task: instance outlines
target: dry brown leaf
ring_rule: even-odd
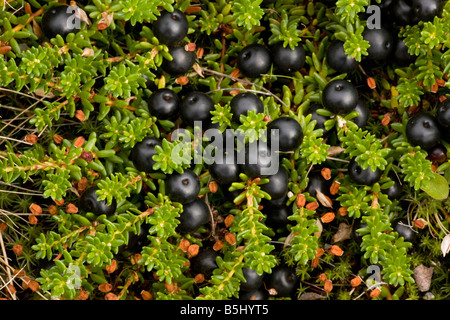
[[[307,293],[303,293],[298,299],[299,300],[314,300],[325,299],[326,297],[326,296],[313,292],[305,292]]]
[[[432,267],[426,267],[422,264],[418,266],[413,270],[413,275],[416,283],[418,287],[421,292],[425,292],[429,290],[431,284],[431,280],[433,273],[434,268]]]
[[[343,222],[341,223],[340,223],[338,227],[338,231],[333,235],[332,239],[332,243],[335,243],[341,241],[346,240],[351,238],[352,230],[352,226]]]
[[[344,151],[345,151],[345,148],[344,148],[337,146],[333,146],[327,149],[329,157],[330,156],[334,156],[339,154]]]
[[[324,206],[330,208],[332,208],[332,200],[327,196],[318,190],[316,188],[316,197],[319,202]]]

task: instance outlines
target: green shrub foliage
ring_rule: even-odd
[[[449,232],[449,218],[450,144],[448,128],[441,128],[441,156],[438,160],[435,149],[426,150],[412,144],[405,133],[408,121],[421,111],[436,116],[441,102],[450,98],[450,1],[442,1],[443,11],[431,20],[401,24],[382,10],[378,18],[387,24],[395,42],[403,39],[412,62],[401,64],[391,57],[382,61],[370,61],[369,42],[364,39],[369,5],[384,5],[382,0],[323,1],[307,0],[178,0],[89,0],[77,2],[81,24],[76,33],[48,38],[43,29],[43,15],[58,3],[50,0],[2,0],[0,14],[0,255],[1,297],[19,299],[239,299],[246,267],[266,277],[260,289],[271,299],[295,299],[309,292],[319,293],[323,299],[442,299],[449,298],[448,259],[440,245]],[[181,99],[190,91],[202,91],[215,102],[209,123],[202,123],[204,131],[211,123],[223,133],[228,128],[248,133],[244,143],[263,142],[268,124],[279,117],[292,117],[302,126],[303,140],[294,150],[275,153],[288,175],[288,191],[282,205],[288,213],[281,224],[272,222],[280,210],[270,206],[271,194],[263,185],[270,183],[270,176],[252,177],[242,171],[232,184],[219,184],[210,173],[211,163],[195,160],[211,150],[210,139],[178,118],[158,119],[147,105],[152,92],[165,88],[173,90]],[[245,46],[258,43],[270,49],[280,42],[285,48],[303,47],[306,53],[304,65],[290,74],[281,74],[275,65],[257,78],[248,78],[236,71],[238,54]],[[209,222],[190,233],[180,231],[183,204],[171,200],[166,189],[168,177],[190,168],[200,179],[200,197],[210,208]],[[173,59],[168,46],[154,35],[153,26],[163,10],[184,12],[190,27],[180,45],[196,54],[195,63],[184,75],[169,74],[163,65]],[[363,127],[357,126],[358,111],[336,114],[322,107],[322,91],[330,81],[340,79],[351,81],[368,107],[369,119]],[[277,265],[293,267],[299,280],[290,297],[281,297],[269,285],[270,274]],[[148,136],[162,140],[155,148],[153,172],[139,172],[131,159],[132,150]],[[327,50],[334,39],[342,41],[345,54],[359,61],[359,68],[347,74],[336,71],[327,62]],[[256,94],[264,106],[264,113],[248,112],[234,122],[230,104],[233,96],[245,92]],[[80,196],[89,188],[96,186],[97,201],[118,205],[113,216],[91,211],[80,204]],[[381,178],[372,185],[357,184],[350,176],[347,165],[353,158],[362,170],[381,170]],[[195,257],[208,248],[218,254],[211,272],[197,272]],[[419,264],[435,268],[426,297],[413,273]],[[313,177],[322,177],[323,191],[311,188]],[[389,191],[399,184],[400,194],[391,198]],[[186,129],[176,140],[175,129]],[[409,232],[409,236],[398,228],[400,222]],[[363,281],[358,286],[352,287],[358,277]],[[308,110],[318,105],[315,116]],[[320,126],[317,116],[326,119]]]

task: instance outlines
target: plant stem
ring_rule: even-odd
[[[203,68],[199,69],[203,72],[206,72],[211,74],[218,75],[224,77],[229,78],[235,81],[254,86],[260,89],[265,92],[266,92],[267,95],[271,95],[272,96],[284,106],[287,108],[290,108],[282,99],[273,93],[269,90],[262,86],[254,83],[247,80],[241,79],[224,73],[213,70],[206,68]]]

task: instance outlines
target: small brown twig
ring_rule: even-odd
[[[287,108],[290,108],[282,99],[264,87],[247,80],[238,78],[224,73],[213,70],[206,68],[201,68],[202,72],[204,72],[228,78],[234,81],[240,82],[244,84],[254,86],[260,89],[268,95],[272,96],[284,106]]]

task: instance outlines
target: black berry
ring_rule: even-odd
[[[52,38],[59,34],[64,38],[70,33],[76,33],[80,30],[80,26],[81,20],[75,16],[75,12],[76,6],[58,5],[46,11],[42,18],[42,29],[44,33],[48,38]]]
[[[179,46],[170,49],[169,52],[173,59],[172,61],[165,59],[162,64],[162,69],[171,75],[177,76],[185,73],[194,66],[196,56],[194,52],[185,50],[185,46]]]
[[[303,138],[303,131],[298,121],[292,118],[288,117],[280,117],[270,122],[267,128],[271,142],[277,136],[277,132],[274,130],[278,130],[278,142],[280,151],[293,151],[302,144]]]
[[[173,90],[164,88],[165,89],[158,89],[152,93],[148,100],[148,107],[151,114],[159,119],[164,120],[168,119],[173,120],[178,116],[179,106],[180,101],[177,95]]]
[[[273,58],[273,62],[275,66],[280,72],[284,74],[288,74],[299,70],[303,67],[305,60],[306,54],[304,49],[302,45],[300,44],[293,49],[290,48],[290,46],[284,47],[283,43],[279,43],[274,46],[272,50]]]
[[[175,172],[170,175],[167,179],[166,184],[166,192],[170,199],[175,202],[179,202],[183,204],[192,201],[197,198],[198,194],[200,190],[200,182],[199,178],[192,170],[186,169],[182,174]]]
[[[363,32],[363,36],[364,40],[368,41],[370,46],[367,50],[369,58],[373,60],[381,60],[386,59],[389,55],[393,48],[393,38],[391,34],[388,30],[382,28],[380,29],[367,29]]]
[[[324,89],[322,93],[322,102],[325,108],[335,113],[347,113],[353,110],[356,106],[358,102],[358,92],[353,84],[345,80],[333,80],[328,83]]]
[[[210,217],[210,211],[208,206],[201,198],[197,198],[187,203],[183,204],[183,210],[180,215],[179,220],[180,222],[179,227],[182,232],[193,232],[208,222]]]
[[[116,210],[117,204],[114,198],[111,205],[107,205],[107,199],[100,201],[98,200],[98,196],[96,192],[98,189],[98,187],[92,187],[84,191],[84,192],[80,198],[80,207],[85,211],[100,215],[105,215],[109,216],[114,214]]]
[[[188,21],[184,13],[177,9],[176,8],[173,12],[163,11],[154,23],[153,26],[153,31],[154,33],[161,43],[171,46],[179,42],[184,39],[187,34],[188,30]]]
[[[440,140],[441,135],[439,129],[438,124],[435,118],[428,114],[422,113],[415,116],[408,121],[406,128],[406,135],[410,143],[417,146],[420,146],[422,149],[427,150],[431,148],[437,144]]]
[[[336,40],[331,43],[327,51],[326,56],[326,60],[330,67],[337,71],[341,73],[349,73],[357,69],[359,63],[356,59],[345,54],[344,47],[344,42]]]
[[[270,68],[272,63],[270,53],[268,49],[264,46],[259,44],[252,44],[243,48],[239,54],[237,58],[237,66],[241,73],[245,76],[251,78],[255,78],[259,76],[268,72]]]
[[[243,92],[236,95],[231,99],[230,104],[230,110],[233,115],[232,120],[237,123],[240,123],[240,116],[242,115],[246,116],[249,111],[254,111],[257,113],[264,113],[264,107],[263,103],[260,98],[256,95],[252,93],[247,92]]]
[[[187,94],[183,99],[180,104],[180,109],[181,117],[187,125],[193,126],[195,121],[199,121],[205,124],[209,122],[212,116],[210,111],[214,111],[214,103],[212,99],[206,94],[202,92],[195,91]]]
[[[367,169],[363,169],[355,160],[356,159],[351,159],[348,168],[348,173],[350,177],[355,183],[365,185],[371,185],[378,181],[382,175],[382,171],[378,168],[374,171],[373,172],[369,166]]]
[[[133,163],[136,168],[140,171],[147,172],[147,173],[154,172],[153,167],[155,163],[152,157],[157,154],[155,147],[157,145],[161,146],[162,142],[160,139],[152,137],[148,137],[140,142],[136,143],[131,152],[130,156]]]

